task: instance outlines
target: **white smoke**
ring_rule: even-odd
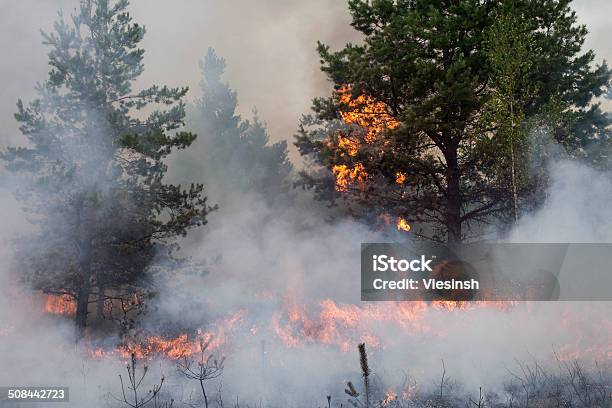
[[[517,360],[552,358],[552,351],[601,356],[610,336],[611,303],[540,303],[516,305],[510,309],[480,308],[450,311],[432,309],[414,312],[422,317],[401,326],[396,319],[364,320],[355,328],[340,320],[321,319],[322,304],[327,298],[339,307],[376,308],[380,313],[393,314],[402,312],[392,304],[367,305],[359,303],[359,263],[360,243],[388,239],[352,221],[329,222],[320,212],[301,205],[281,212],[269,210],[256,196],[245,196],[234,209],[220,213],[205,229],[200,242],[187,242],[183,254],[209,261],[200,274],[177,272],[161,283],[156,305],[159,311],[150,314],[144,324],[155,325],[157,320],[178,321],[188,327],[214,328],[213,322],[241,311],[241,323],[223,335],[225,343],[219,352],[227,356],[222,391],[227,404],[238,396],[238,400],[261,405],[284,403],[297,406],[306,403],[325,403],[324,395],[332,395],[335,402],[342,400],[345,380],[359,380],[359,367],[355,344],[360,341],[368,341],[371,368],[383,384],[399,384],[406,373],[422,387],[429,387],[441,373],[443,359],[449,376],[471,387],[497,387]],[[11,267],[9,245],[3,245],[0,320],[0,384],[51,384],[71,386],[72,405],[106,406],[120,390],[117,375],[124,370],[122,360],[114,358],[95,360],[87,357],[81,346],[72,344],[72,322],[47,316],[27,304],[28,292],[20,286]],[[564,161],[551,168],[553,179],[544,207],[522,219],[507,239],[513,242],[609,242],[612,210],[607,204],[610,193],[610,176],[579,164]],[[152,368],[148,377],[152,382],[163,373],[168,377],[166,387],[178,398],[187,399],[194,386],[177,376],[171,362],[149,362]],[[1,227],[4,242],[30,228],[17,202],[4,193],[1,204],[9,222]],[[315,339],[321,327],[310,327],[302,320],[290,321],[287,310],[293,306],[313,322],[333,322],[350,343],[344,351],[339,338],[328,342]],[[280,312],[279,323],[293,334],[298,344],[288,347],[276,334],[271,320]],[[362,329],[381,341],[378,346],[359,336]],[[219,382],[210,385],[213,396]]]
[[[389,240],[389,236],[375,233],[356,222],[346,221],[329,223],[322,213],[301,207],[280,212],[267,209],[255,195],[242,197],[237,207],[214,218],[202,240],[190,246],[189,255],[211,257],[220,254],[222,258],[208,268],[205,277],[173,276],[170,286],[161,292],[159,308],[173,319],[187,320],[196,327],[205,327],[207,322],[239,310],[245,311],[243,327],[235,331],[228,343],[228,366],[224,378],[226,391],[250,400],[283,401],[293,404],[330,394],[342,398],[343,380],[360,378],[356,344],[370,338],[357,331],[364,330],[379,342],[369,343],[371,366],[384,383],[398,383],[406,372],[427,386],[440,375],[442,359],[449,373],[470,387],[496,387],[508,374],[506,369],[531,358],[550,360],[556,351],[573,357],[604,358],[611,327],[609,317],[612,305],[604,302],[518,304],[506,310],[484,307],[453,311],[432,309],[415,312],[418,318],[401,326],[394,318],[364,319],[354,328],[341,319],[324,320],[321,310],[328,311],[322,304],[328,299],[344,310],[353,311],[360,307],[364,315],[372,308],[383,314],[399,314],[403,311],[392,304],[364,304],[359,301],[359,243]],[[510,242],[609,242],[612,211],[606,204],[611,191],[609,176],[580,164],[561,162],[551,167],[552,181],[545,203],[541,209],[524,217],[506,238]],[[321,340],[309,320],[336,325],[337,333],[344,333],[350,344],[347,351],[343,349],[342,339]],[[285,313],[282,322],[296,338],[297,345],[287,346],[277,335],[271,322],[277,312]],[[302,315],[293,322],[287,315],[295,306]],[[190,309],[184,304],[185,300],[202,308]]]
[[[595,170],[579,163],[565,160],[551,165],[552,183],[547,195],[547,199],[542,208],[535,212],[522,217],[518,224],[509,235],[509,242],[545,242],[608,243],[612,242],[612,206],[610,206],[610,197],[612,197],[612,178],[610,174]]]

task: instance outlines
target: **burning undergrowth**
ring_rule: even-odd
[[[401,238],[391,225],[391,236],[351,221],[323,222],[316,213],[300,209],[271,214],[264,204],[237,212],[221,213],[219,219],[212,220],[204,237],[182,242],[184,256],[192,260],[191,268],[179,268],[158,278],[148,310],[137,318],[137,324],[120,334],[114,329],[93,330],[74,348],[72,319],[75,312],[74,300],[63,294],[34,294],[15,283],[9,262],[3,263],[0,338],[3,367],[16,367],[0,374],[1,382],[43,383],[59,375],[63,384],[88,389],[101,400],[109,400],[109,393],[117,393],[117,375],[134,356],[137,364],[151,366],[149,377],[165,375],[165,390],[181,400],[188,401],[194,388],[177,375],[177,364],[199,358],[205,344],[207,356],[225,357],[223,376],[214,380],[215,395],[264,405],[287,404],[298,406],[328,394],[335,402],[347,399],[341,393],[347,380],[357,375],[354,352],[357,344],[366,343],[380,389],[376,397],[383,406],[402,406],[423,396],[440,374],[440,360],[444,360],[447,372],[471,389],[497,387],[507,379],[506,368],[516,367],[515,360],[550,360],[565,364],[581,360],[588,367],[609,361],[611,328],[609,303],[491,303],[359,302],[359,243]],[[571,240],[571,227],[581,228],[580,239],[609,240],[609,231],[595,220],[609,217],[607,206],[586,202],[574,192],[583,187],[585,178],[598,186],[592,197],[604,204],[609,178],[582,167],[563,165],[556,174],[568,176],[554,185],[547,206],[520,225],[512,239],[519,239],[524,230],[534,240],[547,240],[552,234],[560,241]],[[21,217],[13,202],[5,200],[2,207]],[[19,224],[2,234],[6,239],[24,227]],[[549,217],[559,220],[564,213],[563,222],[551,223]],[[257,202],[252,196],[241,200]],[[80,403],[92,397],[81,396]],[[11,259],[7,248],[4,259]]]

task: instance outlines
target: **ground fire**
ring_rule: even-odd
[[[139,359],[148,360],[161,357],[173,360],[194,355],[201,351],[201,343],[206,342],[209,352],[227,350],[234,337],[243,335],[247,331],[254,335],[263,332],[271,334],[289,349],[319,344],[331,347],[343,352],[350,352],[356,342],[365,342],[373,349],[385,346],[386,341],[377,334],[374,328],[382,324],[395,325],[408,335],[431,334],[433,329],[427,321],[429,314],[436,311],[449,312],[481,308],[488,308],[502,312],[510,312],[516,302],[467,302],[447,301],[425,302],[421,301],[407,302],[385,302],[362,306],[349,304],[341,305],[330,299],[322,300],[316,305],[307,307],[286,299],[282,309],[271,314],[268,322],[253,321],[247,310],[241,310],[209,323],[207,330],[195,329],[189,333],[182,333],[175,336],[160,335],[147,335],[138,339],[126,339],[112,348],[91,346],[88,350],[88,355],[95,359],[115,357],[126,360],[133,354]],[[56,296],[48,295],[43,310],[49,314],[69,317],[75,310],[74,300],[67,296]],[[562,359],[567,360],[580,356],[606,354],[607,350],[595,349],[579,351],[580,347],[568,344],[557,350]],[[568,316],[566,324],[570,324]]]

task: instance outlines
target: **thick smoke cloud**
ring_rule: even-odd
[[[240,322],[228,330],[216,333],[225,343],[218,352],[228,357],[222,382],[224,398],[265,404],[271,402],[293,404],[316,403],[330,393],[337,402],[345,381],[359,379],[356,342],[368,341],[371,366],[381,384],[400,384],[406,374],[425,390],[440,376],[442,359],[450,376],[470,388],[498,386],[509,370],[516,369],[516,360],[549,360],[555,351],[565,358],[604,358],[611,328],[611,306],[606,303],[542,303],[516,305],[504,310],[482,306],[466,310],[414,309],[410,306],[389,304],[360,305],[358,301],[359,242],[388,239],[354,222],[327,223],[315,212],[297,208],[272,216],[263,204],[238,211],[212,223],[204,239],[187,247],[184,255],[215,260],[207,265],[205,275],[178,273],[160,284],[156,310],[142,322],[152,328],[161,321],[180,322],[183,326],[215,331],[215,323],[239,312]],[[3,245],[1,314],[0,365],[12,369],[0,372],[0,383],[44,384],[61,382],[72,387],[75,407],[85,402],[100,407],[120,391],[116,375],[124,370],[122,360],[115,357],[97,360],[86,357],[86,344],[73,344],[71,323],[43,315],[30,300],[31,295],[15,281],[7,245]],[[612,214],[606,205],[611,178],[584,166],[561,162],[555,169],[548,200],[542,209],[524,218],[510,235],[510,240],[550,241],[550,236],[569,241],[573,235],[586,242],[609,242],[610,234],[595,219],[609,220]],[[193,386],[177,377],[171,362],[151,361],[151,381],[165,373],[168,391],[186,400]],[[2,237],[5,241],[31,227],[8,193],[2,201],[3,212],[11,214],[12,223],[3,226]],[[355,319],[329,317],[325,314],[338,309],[357,313]],[[277,326],[287,331],[296,344],[285,341],[276,333]],[[323,323],[336,325],[329,340],[324,337]],[[413,319],[395,319],[405,312],[413,315]],[[303,314],[292,321],[291,312]]]
[[[297,401],[313,397],[313,389],[323,396],[327,391],[341,398],[342,379],[359,377],[355,345],[361,340],[370,343],[372,366],[384,383],[399,383],[405,372],[413,376],[426,388],[440,373],[442,359],[452,377],[473,388],[498,386],[516,362],[536,358],[548,362],[556,352],[564,358],[580,357],[588,361],[605,358],[612,306],[607,303],[541,303],[519,304],[504,308],[481,306],[465,310],[419,309],[385,302],[366,305],[359,303],[359,242],[388,241],[391,237],[369,231],[357,223],[347,222],[331,225],[305,209],[289,210],[282,214],[268,214],[266,208],[254,206],[223,217],[213,222],[204,240],[189,249],[192,256],[224,254],[205,279],[185,281],[177,285],[176,280],[162,292],[159,309],[173,316],[169,320],[190,319],[192,324],[201,325],[203,319],[201,310],[188,311],[182,301],[189,299],[219,313],[206,318],[219,318],[224,314],[244,310],[245,328],[256,328],[252,331],[237,331],[231,341],[230,368],[226,378],[244,396],[255,390],[253,397],[279,398],[278,389],[290,389]],[[525,216],[503,240],[511,242],[610,242],[611,234],[607,228],[612,212],[607,204],[612,180],[609,176],[579,164],[564,161],[552,166],[553,180],[546,204],[537,212]],[[286,347],[273,330],[274,313],[284,310],[280,325],[295,335],[299,345]],[[327,300],[346,313],[355,312],[356,322],[345,320],[343,316],[328,318],[327,314],[338,309],[328,307]],[[259,364],[267,367],[265,386],[245,373],[260,369]],[[295,375],[295,368],[309,378],[307,384],[300,380],[285,382]],[[317,324],[334,325],[329,338],[322,334]],[[189,292],[179,301],[176,295],[179,287]],[[292,321],[289,317],[295,309],[301,316]],[[401,319],[402,313],[410,313],[414,319]],[[345,339],[350,344],[347,354],[343,347]],[[251,197],[244,197],[243,202],[258,202]]]
[[[607,243],[612,242],[612,231],[609,227],[612,223],[612,212],[607,201],[612,194],[612,179],[609,173],[603,173],[579,164],[567,161],[563,161],[552,165],[550,171],[554,176],[548,199],[544,207],[535,213],[523,217],[516,228],[512,232],[509,238],[514,242],[579,242],[583,243],[598,242]]]

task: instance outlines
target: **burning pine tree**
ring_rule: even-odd
[[[354,96],[350,86],[344,84],[334,93],[338,103],[343,109],[338,111],[341,122],[337,128],[332,128],[325,140],[311,144],[307,137],[305,127],[301,128],[302,135],[298,139],[298,147],[304,152],[311,148],[318,149],[327,168],[330,168],[333,175],[333,189],[336,194],[332,195],[332,199],[339,197],[349,204],[350,211],[354,213],[368,213],[372,211],[368,206],[382,197],[401,201],[406,189],[406,173],[389,169],[384,175],[373,171],[371,165],[374,160],[378,166],[384,166],[385,155],[384,150],[389,147],[389,140],[385,137],[387,132],[396,129],[400,124],[387,109],[386,105],[365,94]],[[383,206],[375,210],[379,221],[387,225],[394,224],[399,231],[410,231],[410,225],[406,219],[410,214],[398,207],[389,212]],[[319,182],[309,174],[302,171],[302,177],[308,184]],[[318,193],[323,193],[328,186],[319,185]]]
[[[592,100],[604,93],[609,82],[610,72],[605,64],[593,66],[594,52],[579,53],[588,30],[576,24],[576,15],[568,5],[569,1],[529,0],[511,0],[485,3],[471,0],[451,1],[379,1],[351,0],[349,4],[353,26],[364,35],[363,45],[348,45],[337,53],[320,43],[318,48],[323,70],[334,84],[335,90],[330,97],[314,99],[314,114],[303,118],[295,144],[312,167],[302,174],[302,185],[314,189],[318,199],[334,202],[341,198],[349,203],[349,210],[357,216],[378,217],[390,214],[418,227],[418,232],[436,240],[454,242],[479,234],[479,228],[495,220],[516,220],[520,202],[532,208],[543,189],[545,183],[521,180],[521,175],[543,173],[547,156],[539,161],[541,168],[529,169],[529,149],[522,136],[532,129],[544,129],[573,156],[587,158],[592,162],[604,162],[609,148],[609,119]],[[516,58],[528,58],[530,63],[523,63]],[[598,149],[583,149],[595,143]],[[502,25],[498,21],[521,22]]]

